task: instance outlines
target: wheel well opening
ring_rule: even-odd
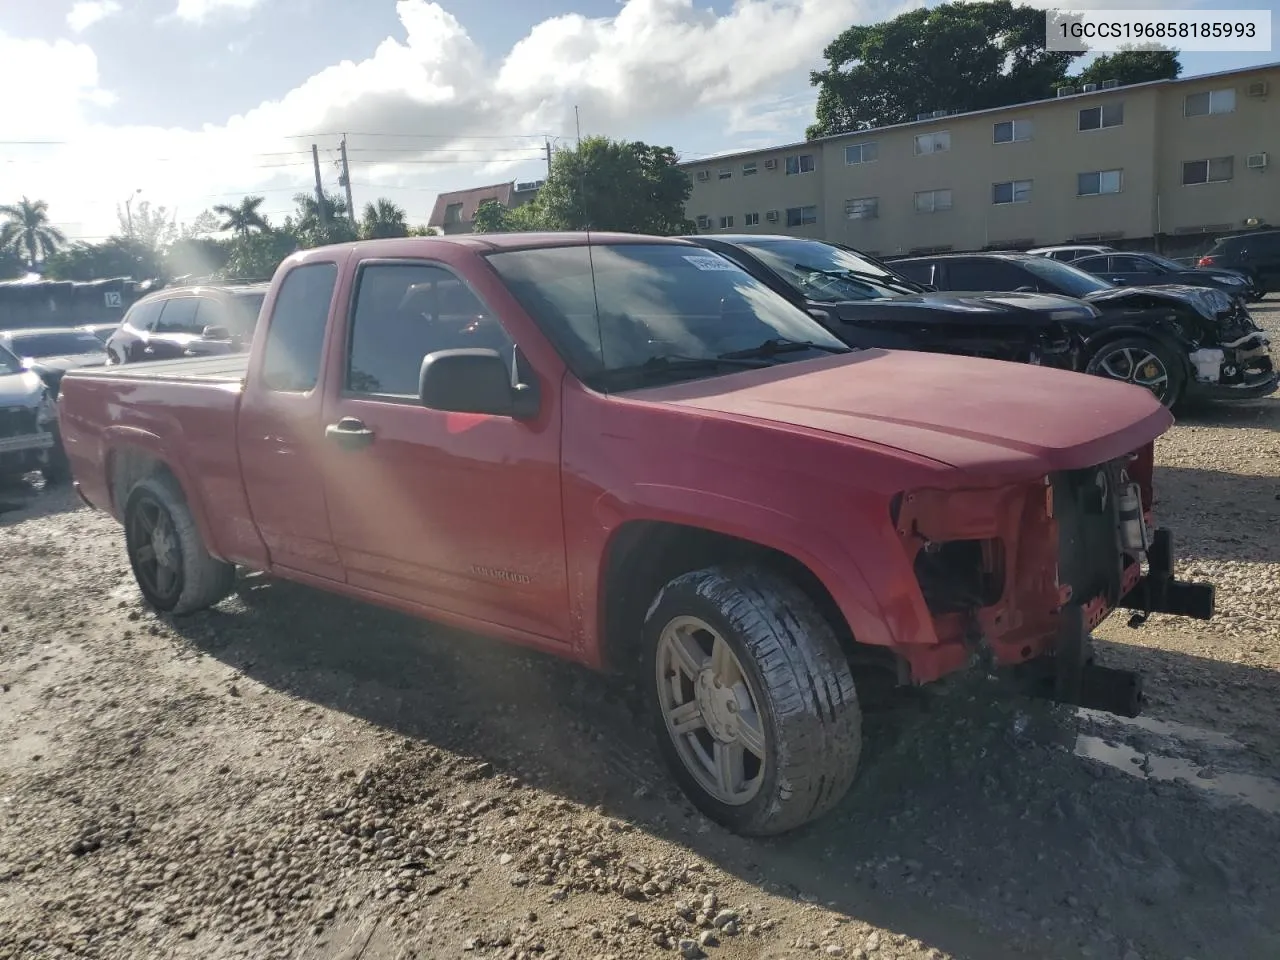
[[[648,607],[663,586],[678,575],[715,565],[748,564],[767,568],[800,587],[831,625],[851,661],[865,658],[876,649],[856,644],[846,618],[824,584],[806,565],[786,553],[747,540],[691,526],[653,521],[635,521],[625,524],[613,537],[605,564],[601,620],[601,640],[604,663],[609,670],[621,673],[633,671],[642,656],[641,626]]]
[[[129,494],[137,483],[152,476],[166,476],[177,481],[172,472],[162,460],[146,452],[133,448],[124,448],[111,452],[108,464],[108,476],[110,480],[110,493],[113,512],[118,516],[122,516],[125,503]]]

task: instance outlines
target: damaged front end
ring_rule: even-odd
[[[1214,586],[1177,580],[1170,532],[1152,527],[1152,444],[1134,454],[1085,469],[1052,473],[1037,481],[996,490],[919,490],[898,496],[892,516],[902,547],[907,551],[937,642],[909,647],[903,652],[906,681],[923,684],[969,665],[1003,672],[1033,695],[1134,717],[1141,709],[1141,676],[1133,672],[1102,667],[1093,661],[1090,632],[1117,608],[1135,611],[1129,625],[1140,626],[1152,612],[1210,620],[1214,611]]]
[[[1136,319],[1146,317],[1182,345],[1188,362],[1186,396],[1191,399],[1242,400],[1267,396],[1280,389],[1280,375],[1270,351],[1270,339],[1253,319],[1243,299],[1212,288],[1171,285],[1167,286],[1109,290],[1088,299],[1097,306],[1122,310]]]

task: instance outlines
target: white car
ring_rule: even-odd
[[[59,466],[54,457],[56,420],[56,407],[40,377],[35,373],[25,370],[20,359],[0,346],[0,481],[17,478],[29,472],[40,470],[46,473],[46,480],[56,482],[49,472],[57,473]]]
[[[1102,245],[1059,245],[1030,249],[1025,252],[1031,255],[1043,256],[1062,262],[1069,262],[1085,256],[1115,252],[1113,247]]]

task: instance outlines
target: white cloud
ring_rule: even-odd
[[[97,23],[121,12],[122,8],[118,0],[78,0],[71,8],[67,15],[67,24],[73,32],[80,33]]]
[[[213,15],[222,12],[246,12],[259,4],[262,0],[179,0],[173,16],[195,23],[201,23]]]
[[[500,60],[488,59],[453,15],[431,0],[398,0],[402,38],[385,38],[366,59],[329,66],[283,96],[221,123],[197,129],[110,126],[96,120],[93,106],[110,98],[98,86],[96,58],[86,45],[16,42],[54,85],[29,97],[0,99],[0,126],[11,139],[27,139],[32,129],[68,145],[42,151],[37,161],[12,165],[9,189],[48,199],[56,216],[85,223],[94,236],[115,230],[114,202],[142,186],[147,197],[189,217],[211,203],[210,194],[274,188],[268,206],[288,207],[288,186],[307,187],[310,141],[286,136],[350,131],[359,147],[398,148],[399,153],[353,169],[353,181],[417,190],[417,218],[434,191],[511,176],[524,152],[488,138],[573,131],[574,104],[582,109],[583,130],[621,137],[695,118],[729,132],[773,130],[812,96],[806,79],[825,45],[847,25],[886,18],[914,4],[898,0],[740,0],[723,16],[699,7],[691,0],[626,0],[614,18],[593,19],[570,13],[539,23]],[[356,140],[355,133],[431,135],[441,140]],[[209,12],[213,0],[181,0],[180,10]],[[543,144],[533,138],[528,156],[536,158]],[[455,161],[447,164],[394,162],[412,160]],[[0,36],[0,62],[10,61]],[[245,7],[253,0],[220,0]],[[380,156],[362,151],[352,159]],[[297,166],[267,169],[278,162]]]

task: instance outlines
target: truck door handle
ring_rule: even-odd
[[[374,432],[366,427],[362,420],[352,417],[343,417],[336,423],[327,425],[325,429],[326,438],[335,442],[340,446],[346,449],[360,449],[371,443],[375,436]]]

